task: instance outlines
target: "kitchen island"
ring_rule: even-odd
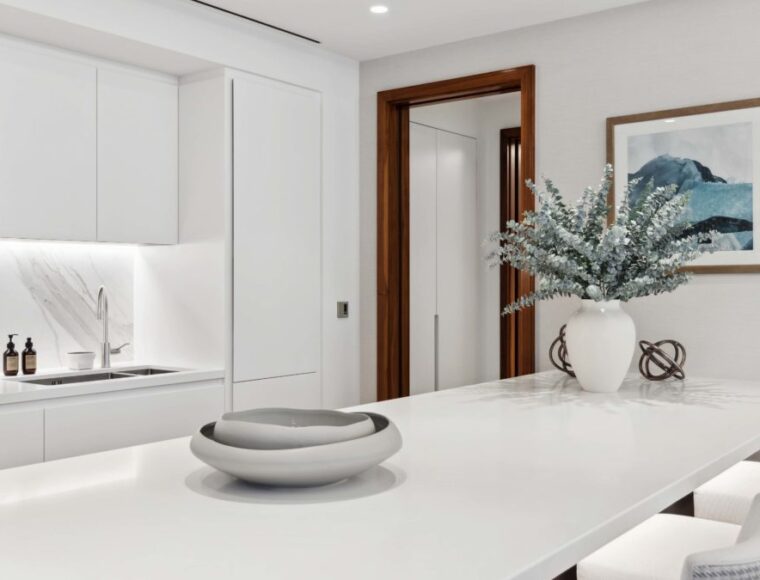
[[[555,371],[357,407],[387,415],[397,424],[405,440],[401,452],[360,477],[317,489],[270,489],[244,485],[208,467],[192,456],[185,438],[0,471],[0,578],[150,579],[291,579],[296,578],[365,579],[550,579],[629,528],[660,511],[717,474],[760,449],[760,382],[690,379],[684,383],[656,384],[631,376],[618,394],[581,393],[576,382]]]

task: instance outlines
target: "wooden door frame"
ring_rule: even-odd
[[[514,68],[379,92],[377,98],[377,386],[377,399],[384,400],[409,395],[409,109],[414,106],[519,91],[521,95],[521,176],[534,178],[535,152],[535,66]],[[515,354],[515,374],[532,373],[534,366],[534,336],[532,311],[525,316],[524,328],[519,326],[520,338],[512,344],[520,352]],[[533,278],[519,276],[519,295],[533,291]],[[520,197],[525,209],[532,207],[532,197],[523,182]]]

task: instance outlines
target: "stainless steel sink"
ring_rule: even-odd
[[[120,371],[126,374],[143,376],[164,374],[178,372],[175,370],[153,367],[145,367],[143,368],[131,369]]]
[[[117,372],[113,371],[87,374],[77,374],[54,377],[50,377],[33,379],[25,379],[24,382],[41,385],[61,385],[108,380],[113,380],[143,376],[158,375],[177,372],[176,370],[167,369],[155,367],[140,367],[138,368],[121,370]]]
[[[43,378],[24,381],[32,384],[47,385],[61,385],[87,382],[128,378],[134,377],[136,375],[120,372],[105,372],[92,374]]]

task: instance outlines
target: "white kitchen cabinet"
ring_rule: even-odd
[[[481,242],[478,231],[477,152],[477,143],[475,139],[411,122],[410,134],[410,393],[416,394],[477,383],[480,378],[479,286],[479,273],[482,267]]]
[[[40,462],[44,460],[44,448],[43,437],[44,429],[43,418],[44,412],[40,407],[35,409],[13,410],[0,410],[0,469]]]
[[[312,409],[321,407],[321,385],[319,373],[309,373],[300,375],[289,376],[245,382],[233,383],[233,409],[237,411],[254,408],[271,407],[283,407]]]
[[[97,241],[169,244],[177,243],[178,213],[177,159],[178,153],[178,92],[176,79],[129,70],[100,68],[98,72],[97,91]]]
[[[234,201],[233,233],[234,245],[234,381],[238,382],[320,371],[321,338],[321,95],[317,92],[266,79],[241,75],[233,80],[234,150],[233,197]]]
[[[96,239],[96,67],[73,59],[59,58],[39,49],[27,49],[4,43],[0,45],[0,171],[0,237],[91,241]]]
[[[223,412],[224,396],[221,381],[186,385],[158,390],[146,389],[93,396],[86,402],[74,400],[45,408],[45,459],[50,460],[190,435],[205,423],[218,419]]]

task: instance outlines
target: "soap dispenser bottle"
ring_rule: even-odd
[[[33,343],[31,337],[28,337],[25,344],[25,348],[22,353],[22,370],[24,375],[35,374],[37,367],[37,355],[36,351],[33,347]]]
[[[19,369],[19,354],[15,349],[15,345],[12,338],[18,334],[9,334],[9,341],[7,344],[7,348],[3,356],[3,368],[5,376],[17,376]]]

